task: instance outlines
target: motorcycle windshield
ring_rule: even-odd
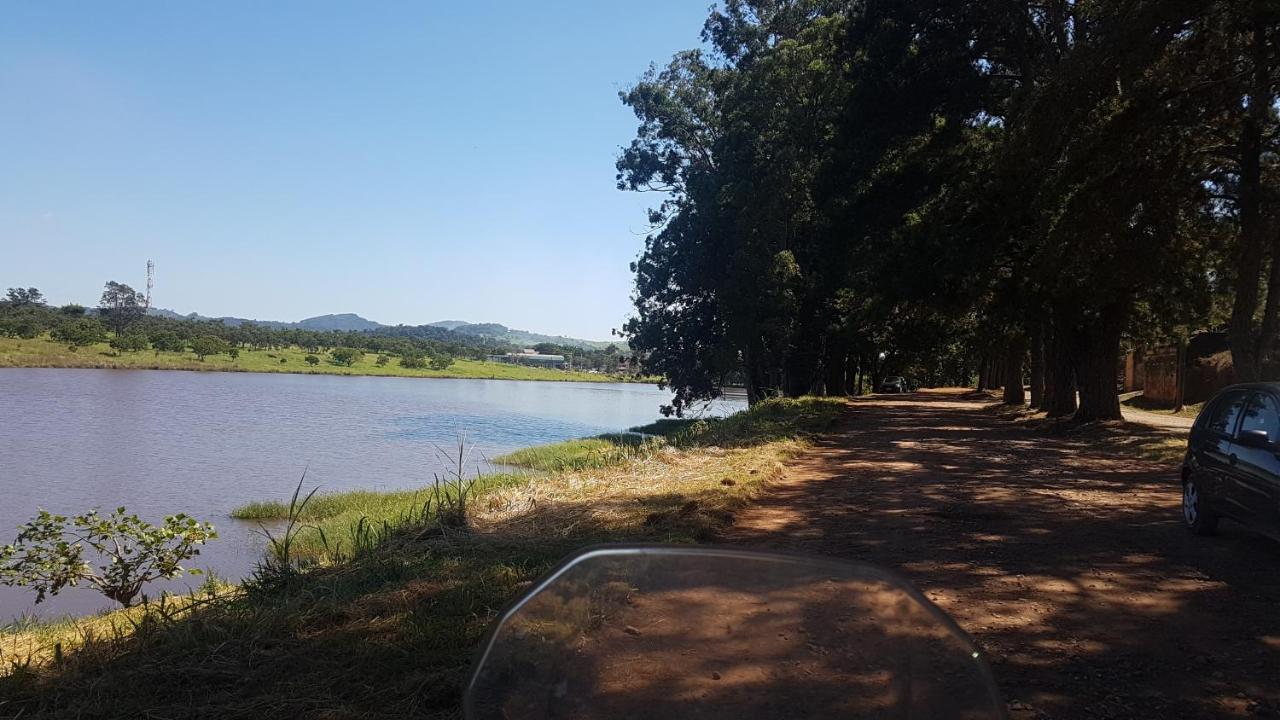
[[[464,701],[470,720],[527,720],[597,718],[683,718],[747,720],[754,718],[1004,718],[1004,708],[981,654],[950,619],[906,583],[876,567],[799,556],[701,547],[607,547],[590,549],[566,561],[503,614],[482,651]]]

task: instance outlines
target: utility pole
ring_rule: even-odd
[[[146,279],[145,308],[144,312],[149,314],[152,301],[152,292],[154,285],[154,274],[155,266],[153,261],[149,259],[146,264]]]

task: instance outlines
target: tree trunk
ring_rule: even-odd
[[[847,394],[846,388],[845,371],[847,363],[846,358],[843,353],[829,350],[824,363],[826,372],[825,377],[825,394],[829,396],[842,396]]]
[[[1030,354],[1029,372],[1030,376],[1030,405],[1032,409],[1040,410],[1044,407],[1045,381],[1045,368],[1043,323],[1035,321],[1030,324],[1029,338]]]
[[[1076,388],[1071,335],[1060,323],[1055,323],[1047,349],[1046,405],[1045,409],[1049,417],[1064,417],[1072,415],[1076,412]]]
[[[1004,367],[1004,383],[1003,404],[1021,406],[1025,404],[1026,399],[1022,379],[1026,353],[1025,337],[1019,334],[1009,339]]]
[[[1073,418],[1079,422],[1122,419],[1117,382],[1117,364],[1120,353],[1120,343],[1124,325],[1124,308],[1118,305],[1104,309],[1098,321],[1086,328],[1081,338],[1078,368],[1081,393],[1080,406]]]
[[[985,352],[979,359],[976,388],[976,392],[983,392],[987,389],[988,375],[988,364]]]
[[[1235,259],[1236,284],[1229,326],[1229,333],[1235,378],[1239,382],[1256,381],[1259,377],[1258,338],[1255,331],[1254,317],[1258,303],[1260,274],[1263,260],[1263,227],[1264,221],[1261,161],[1264,127],[1271,104],[1271,90],[1267,54],[1267,39],[1262,18],[1255,16],[1251,38],[1252,76],[1249,103],[1244,115],[1239,140],[1239,156],[1238,205],[1240,229]]]

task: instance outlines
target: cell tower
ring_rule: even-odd
[[[154,286],[154,274],[155,266],[153,260],[148,260],[146,266],[146,282],[145,309],[147,312],[151,308],[152,296],[152,290]]]

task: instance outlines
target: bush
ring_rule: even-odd
[[[376,358],[375,364],[380,367],[386,366],[389,362],[390,359],[388,355],[381,354]]]
[[[334,348],[330,353],[331,362],[335,364],[350,367],[363,358],[363,353],[360,349],[345,347]]]
[[[41,510],[37,516],[22,527],[15,543],[0,547],[0,584],[33,587],[37,603],[69,586],[75,587],[81,580],[93,586],[105,596],[129,607],[147,582],[162,578],[173,579],[186,572],[181,563],[199,554],[198,546],[217,537],[213,526],[182,514],[166,517],[161,526],[150,525],[121,507],[107,517],[100,517],[97,510],[70,518]],[[96,563],[85,561],[86,548],[96,554]]]
[[[230,348],[227,342],[215,336],[202,336],[191,340],[190,347],[197,356],[202,362],[208,356],[228,352]]]
[[[238,358],[240,354],[240,348],[232,347],[228,349],[227,353],[232,360],[234,360]]]
[[[426,367],[426,359],[424,355],[417,353],[406,353],[400,357],[399,366],[409,369],[421,369]]]
[[[313,354],[309,354],[305,356],[304,360],[308,365],[315,366],[319,364],[320,358]]]
[[[439,371],[445,370],[453,364],[455,359],[452,355],[445,353],[441,353],[431,356],[430,364],[431,369]]]

